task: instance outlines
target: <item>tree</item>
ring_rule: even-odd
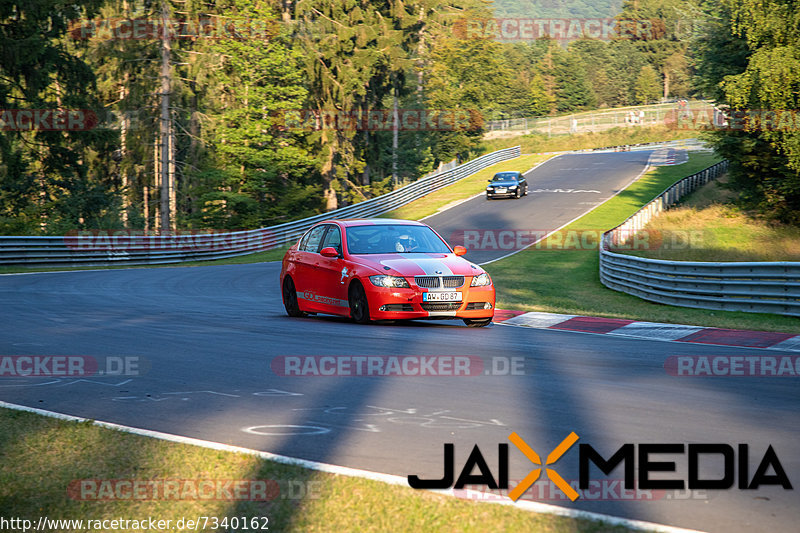
[[[83,127],[73,124],[74,128],[65,130],[41,128],[41,121],[29,129],[16,123],[15,112],[3,114],[8,130],[0,132],[0,173],[2,180],[0,191],[0,230],[4,233],[56,233],[117,223],[117,204],[110,190],[109,169],[113,168],[114,136],[95,128],[96,124],[90,117],[103,114],[97,98],[94,74],[64,38],[70,20],[92,16],[99,8],[99,1],[81,2],[66,2],[55,0],[32,0],[25,3],[0,2],[0,110],[35,110],[53,124],[58,113],[84,117]]]
[[[658,100],[660,92],[660,85],[656,71],[651,66],[647,65],[641,69],[635,85],[635,96],[638,104],[647,104]]]
[[[252,35],[210,41],[205,52],[219,61],[207,83],[204,113],[206,117],[204,139],[209,148],[202,170],[196,173],[200,210],[193,219],[202,218],[204,225],[219,228],[253,228],[272,224],[290,215],[297,218],[315,213],[320,207],[315,161],[302,145],[302,137],[290,130],[281,130],[288,114],[300,108],[307,95],[300,51],[291,48],[289,35],[268,33],[261,38]],[[226,12],[229,16],[248,21],[277,21],[266,7],[253,0],[235,0]]]
[[[623,8],[618,18],[646,22],[644,30],[624,37],[632,42],[647,59],[650,65],[661,74],[662,92],[664,98],[671,96],[686,96],[687,86],[685,82],[689,75],[689,63],[685,58],[690,54],[689,47],[690,39],[694,29],[692,21],[696,20],[700,13],[693,0],[626,0],[623,4]]]
[[[438,34],[431,47],[430,62],[426,72],[426,106],[433,110],[459,110],[480,112],[486,116],[498,111],[506,90],[505,83],[511,78],[511,74],[502,58],[502,45],[490,39],[456,40],[447,35]],[[439,160],[446,161],[458,156],[464,157],[477,149],[482,133],[479,123],[466,128],[452,131],[433,132],[437,139],[433,153]]]
[[[663,79],[663,97],[667,98],[671,95],[681,97],[687,97],[690,91],[689,76],[689,68],[686,54],[677,52],[665,59],[662,67]]]
[[[564,51],[556,45],[551,45],[552,65],[548,70],[553,79],[555,86],[556,109],[560,112],[566,112],[590,108],[596,104],[595,96],[588,82],[584,64],[578,56]]]
[[[542,75],[537,73],[531,81],[529,88],[530,107],[532,116],[542,116],[550,114],[554,108],[555,102],[554,96],[548,92],[546,84]]]
[[[298,4],[296,14],[298,26],[298,38],[304,49],[310,101],[314,109],[326,112],[354,113],[358,110],[369,109],[382,100],[383,92],[395,87],[398,82],[392,79],[386,67],[390,62],[389,58],[396,58],[398,48],[402,48],[403,31],[393,28],[389,4],[363,6],[313,0]],[[323,129],[309,137],[314,144],[314,151],[320,154],[326,206],[329,210],[338,207],[337,189],[341,191],[345,184],[358,188],[352,179],[362,174],[365,165],[356,146],[357,128],[337,126]]]
[[[608,43],[600,40],[587,38],[578,40],[570,44],[568,49],[570,53],[576,55],[584,65],[592,65],[586,72],[586,78],[591,87],[597,105],[602,107],[614,105],[617,101],[618,89],[612,80],[614,73],[610,71],[612,67],[613,53]]]
[[[729,186],[740,193],[740,201],[744,206],[756,209],[764,215],[792,224],[800,224],[800,136],[796,120],[796,111],[800,106],[800,27],[800,13],[794,3],[777,0],[726,0],[720,4],[705,5],[708,14],[703,33],[697,38],[698,84],[721,105],[729,108],[732,115],[738,113],[742,126],[740,130],[716,132],[712,137],[716,151],[731,161]]]

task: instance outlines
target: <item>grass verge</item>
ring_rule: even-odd
[[[682,236],[673,240],[683,245],[675,248],[661,247],[656,249],[628,252],[634,255],[665,260],[704,261],[718,262],[723,261],[800,261],[800,228],[776,223],[756,218],[731,203],[732,192],[722,187],[726,180],[722,178],[704,186],[686,198],[679,206],[661,214],[647,225],[646,230],[654,234]]]
[[[796,333],[800,324],[798,319],[779,315],[694,309],[657,304],[606,288],[599,281],[599,258],[596,246],[561,249],[561,244],[546,240],[509,258],[486,265],[497,287],[497,308],[598,316],[658,322],[688,324],[723,328],[750,329]],[[617,225],[677,180],[709,166],[718,160],[712,154],[692,152],[689,156],[689,161],[683,165],[656,167],[622,192],[594,210],[566,227],[560,232],[561,238],[572,230],[579,232],[587,230],[605,231]]]
[[[649,142],[661,142],[698,137],[698,131],[672,129],[665,126],[643,127],[617,127],[602,132],[566,135],[549,136],[540,134],[535,134],[504,138],[499,138],[482,141],[482,145],[487,152],[491,152],[520,144],[522,153],[529,153],[589,149]]]
[[[516,170],[522,172],[526,172],[534,166],[552,157],[551,155],[535,154],[529,154],[493,165],[442,189],[429,194],[402,207],[382,215],[380,217],[417,220],[432,215],[451,204],[473,196],[485,190],[488,181],[496,172]]]
[[[43,516],[53,519],[100,520],[153,518],[172,521],[171,526],[158,531],[195,531],[193,527],[175,527],[178,520],[202,517],[236,517],[247,520],[268,518],[269,531],[487,531],[534,531],[554,533],[623,533],[630,529],[593,521],[530,513],[513,507],[472,502],[363,479],[333,475],[268,461],[252,456],[163,441],[102,428],[87,422],[69,422],[3,408],[0,412],[0,507],[4,518],[18,517],[36,521]],[[103,480],[156,480],[270,480],[278,482],[281,494],[269,501],[234,501],[199,499],[182,500],[158,498],[147,500],[134,498],[87,501],[80,498],[80,489],[68,493],[69,485],[80,487],[74,480],[93,480],[101,488]],[[63,532],[92,530],[84,524],[82,528],[66,526],[48,529]],[[199,531],[237,531],[243,528],[220,527],[215,529],[209,526]],[[93,489],[82,494],[98,494]]]

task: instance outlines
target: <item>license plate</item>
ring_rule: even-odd
[[[436,301],[447,302],[462,301],[462,292],[428,292],[423,294],[423,301]]]
[[[507,192],[506,188],[496,188],[495,191],[497,193],[503,193]]]

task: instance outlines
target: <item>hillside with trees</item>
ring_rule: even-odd
[[[689,0],[627,0],[623,2],[483,2],[479,0],[432,1],[150,0],[32,1],[0,4],[0,111],[0,233],[36,235],[95,228],[164,231],[175,229],[247,229],[286,222],[373,197],[434,170],[440,163],[479,156],[485,121],[501,118],[540,116],[706,95],[732,106],[797,109],[797,35],[780,21],[797,19],[796,7],[784,2],[733,2],[699,5]],[[747,201],[786,220],[797,205],[799,146],[796,133],[768,131],[720,135],[716,145],[727,158],[748,154],[759,160],[733,167],[742,175],[734,180]],[[606,18],[616,16],[620,20],[647,20],[646,30],[608,38],[499,39],[488,22],[495,17]],[[50,118],[79,111],[87,124],[62,125],[25,122],[23,110],[51,110]],[[417,122],[394,128],[395,118],[400,122],[414,116]],[[464,29],[482,27],[478,35]]]

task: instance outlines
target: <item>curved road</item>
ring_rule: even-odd
[[[443,443],[455,442],[457,471],[477,443],[496,473],[496,449],[514,430],[543,457],[572,431],[607,457],[624,443],[748,443],[751,449],[750,476],[768,445],[772,444],[793,484],[800,483],[798,448],[800,391],[794,378],[679,378],[669,376],[662,367],[668,355],[781,355],[775,351],[670,343],[496,325],[480,329],[465,328],[457,321],[361,326],[333,317],[290,319],[284,314],[277,285],[279,263],[96,271],[0,276],[0,355],[76,355],[137,358],[144,374],[132,376],[98,376],[85,379],[0,378],[0,400],[79,416],[242,446],[307,459],[400,475],[416,474],[424,478],[441,478]],[[661,495],[654,501],[545,500],[559,505],[708,531],[735,532],[794,530],[800,514],[794,492],[768,487],[755,491],[714,491],[684,499],[677,494]],[[270,366],[276,357],[296,355],[467,355],[482,359],[487,369],[514,358],[524,364],[521,374],[451,377],[281,377]],[[512,487],[534,467],[510,444],[510,478]],[[577,444],[555,467],[565,479],[577,479]],[[686,456],[656,456],[656,460],[676,460],[679,472],[686,473]]]
[[[519,199],[502,199],[488,200],[483,194],[447,210],[429,217],[424,220],[453,245],[459,244],[467,246],[469,259],[478,263],[493,261],[517,250],[568,223],[607,200],[629,184],[645,170],[652,151],[562,155],[549,159],[525,175],[529,183],[529,194]],[[517,169],[524,172],[528,169]]]

